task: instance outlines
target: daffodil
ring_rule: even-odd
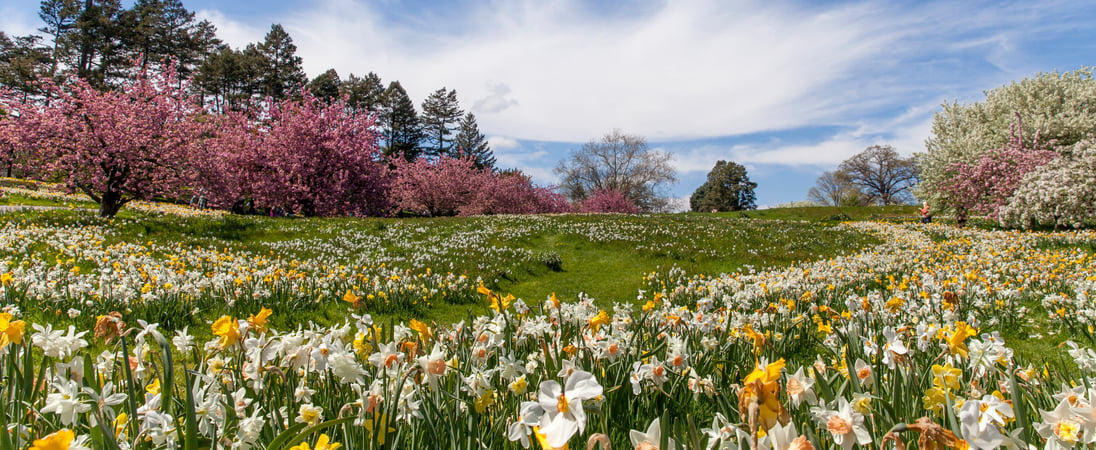
[[[586,418],[583,402],[602,395],[603,389],[591,373],[576,369],[567,379],[564,387],[557,382],[551,380],[542,382],[538,394],[538,402],[545,412],[541,420],[539,430],[545,437],[547,443],[552,447],[562,447],[577,433],[581,433],[585,430]]]
[[[75,433],[71,430],[65,428],[34,441],[28,450],[69,450],[75,438]]]
[[[977,334],[978,330],[963,322],[957,322],[955,325],[955,330],[947,338],[947,343],[951,353],[963,357],[968,357],[968,349],[965,343],[966,339]]]
[[[779,399],[780,381],[781,374],[786,362],[781,358],[775,362],[768,364],[763,368],[759,365],[744,379],[742,388],[739,393],[739,412],[743,418],[751,418],[750,407],[756,405],[758,413],[756,425],[760,431],[765,431],[771,428],[778,422],[785,424],[790,420],[790,416]]]
[[[596,333],[601,326],[610,324],[612,321],[611,317],[603,310],[599,310],[598,314],[588,320],[590,326],[592,330]]]
[[[329,436],[325,434],[321,434],[317,440],[315,447],[310,447],[305,441],[296,446],[291,447],[290,450],[334,450],[340,448],[342,444],[330,442]]]
[[[218,346],[221,349],[225,349],[237,343],[241,338],[241,334],[239,328],[239,324],[236,319],[228,315],[224,315],[214,322],[211,326],[213,334],[219,337]]]
[[[660,419],[656,417],[651,423],[645,432],[634,430],[630,430],[629,435],[633,448],[640,450],[660,450],[661,436],[661,432]],[[677,445],[676,441],[668,438],[667,449],[676,449]]]
[[[272,313],[272,310],[265,307],[262,307],[258,313],[248,317],[247,321],[250,327],[252,328],[257,332],[261,333],[267,331],[267,320]]]

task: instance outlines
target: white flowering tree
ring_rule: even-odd
[[[1024,176],[1009,203],[1000,209],[1000,218],[1003,224],[1029,228],[1037,225],[1046,226],[1079,228],[1096,222],[1096,139],[1086,139],[1062,151],[1063,156],[1035,169]]]
[[[938,207],[946,205],[940,197],[944,194],[933,188],[947,182],[952,175],[950,168],[955,163],[972,164],[989,150],[1003,148],[1011,140],[1010,126],[1020,115],[1026,131],[1022,145],[1026,148],[1034,148],[1035,139],[1052,147],[1067,147],[1096,132],[1096,79],[1091,68],[1064,73],[1045,73],[987,91],[985,100],[967,104],[955,102],[945,103],[934,118],[930,136],[926,142],[926,151],[917,155],[921,184],[914,192],[916,197],[929,201]]]

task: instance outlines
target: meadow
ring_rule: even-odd
[[[21,196],[68,209],[0,214],[0,376],[0,448],[229,448],[252,449],[411,448],[615,448],[890,448],[899,444],[924,448],[1069,448],[1096,443],[1096,393],[1090,394],[1096,346],[1096,232],[1022,232],[915,222],[907,209],[787,210],[741,214],[504,216],[428,219],[294,219],[234,216],[149,203],[105,221],[80,208],[80,198],[44,198],[32,192],[7,191],[9,200]]]

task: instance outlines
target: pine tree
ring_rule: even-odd
[[[302,68],[302,58],[296,55],[296,48],[291,37],[280,24],[274,24],[263,41],[254,49],[266,60],[263,75],[264,94],[279,100],[287,98],[293,91],[305,85],[307,78]]]
[[[60,57],[61,47],[70,33],[76,31],[77,20],[81,12],[78,0],[43,0],[40,5],[39,18],[46,24],[37,31],[52,37],[51,65],[50,74],[56,74],[58,67],[58,61]]]
[[[422,116],[423,133],[429,141],[430,146],[425,149],[428,156],[436,157],[444,155],[453,156],[454,143],[451,137],[459,126],[463,111],[460,109],[455,90],[447,90],[443,87],[430,95],[422,104],[423,111]]]
[[[496,161],[487,141],[485,135],[480,132],[473,113],[468,112],[460,122],[459,132],[456,138],[454,152],[456,157],[461,158],[471,157],[476,167],[480,169],[484,169],[493,170]]]
[[[344,81],[340,84],[340,94],[347,97],[347,106],[357,113],[369,113],[378,114],[381,110],[383,106],[383,100],[385,89],[381,82],[380,76],[370,71],[365,77],[360,78],[352,74]]]
[[[335,69],[329,69],[312,80],[307,86],[309,91],[319,100],[327,104],[332,103],[340,98],[340,89],[341,81],[337,72]]]
[[[196,71],[193,80],[194,85],[203,96],[216,110],[239,109],[253,98],[261,96],[264,91],[261,76],[265,61],[251,45],[248,51],[242,52],[227,48],[209,56]]]
[[[382,109],[379,115],[384,142],[383,147],[383,152],[386,158],[390,160],[401,154],[406,160],[411,161],[417,158],[423,152],[419,144],[423,137],[423,130],[413,103],[398,81],[392,81],[384,93]]]
[[[186,9],[180,0],[137,0],[132,9],[125,10],[119,15],[118,26],[120,30],[121,44],[128,59],[141,59],[143,67],[160,66],[169,63],[177,64],[176,70],[185,77],[199,66],[205,59],[222,45],[220,40],[215,36],[216,29],[209,21],[195,22],[195,13]]]
[[[108,88],[108,83],[119,78],[126,78],[120,73],[131,65],[121,46],[121,32],[118,23],[122,8],[119,0],[85,0],[75,25],[76,30],[66,35],[63,43],[59,46],[62,61],[81,78],[100,89]]]

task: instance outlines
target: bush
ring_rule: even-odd
[[[581,202],[579,209],[580,212],[589,213],[611,213],[636,214],[640,212],[640,208],[634,203],[623,193],[608,189],[598,189]]]

